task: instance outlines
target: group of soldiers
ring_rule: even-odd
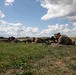
[[[66,35],[61,35],[61,33],[55,33],[57,34],[53,34],[55,35],[50,37],[44,38],[39,37],[41,38],[34,38],[36,37],[26,39],[21,41],[21,40],[18,39],[14,37],[9,37],[8,39],[2,40],[0,41],[9,42],[15,43],[13,42],[18,43],[19,42],[32,43],[38,43],[47,44],[56,43],[66,45],[74,45],[75,44],[75,40],[73,40],[69,37]]]
[[[74,45],[75,44],[75,40],[73,40],[69,37],[66,35],[61,35],[60,31],[59,33],[55,33],[53,37],[52,35],[49,39],[49,37],[47,38],[38,38],[32,37],[34,38],[24,40],[25,44],[26,42],[31,43],[42,43],[47,44],[56,43],[66,45]]]
[[[75,40],[73,40],[69,37],[66,35],[61,35],[61,33],[55,33],[57,34],[53,34],[55,35],[50,38],[43,39],[39,38],[34,38],[33,37],[32,42],[39,43],[43,43],[47,44],[56,43],[66,45],[74,45],[75,44]]]

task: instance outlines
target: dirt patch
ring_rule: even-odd
[[[55,62],[58,67],[63,70],[68,71],[69,70],[66,66],[64,62],[61,60],[59,59]]]
[[[5,72],[1,73],[0,74],[1,75],[14,75],[16,73],[21,73],[25,71],[21,69],[10,69]]]

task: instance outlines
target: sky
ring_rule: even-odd
[[[13,36],[16,37],[28,37],[26,36],[31,37],[50,37],[54,35],[56,33],[61,32],[59,33],[64,34],[72,37],[76,37],[76,0],[0,0],[0,36],[7,37]]]

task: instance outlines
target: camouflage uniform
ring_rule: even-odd
[[[73,44],[71,39],[67,36],[65,35],[61,35],[58,40],[59,45],[60,44],[67,45],[72,45]]]

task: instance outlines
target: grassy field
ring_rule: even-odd
[[[0,43],[0,75],[76,75],[76,45],[60,46],[56,46],[54,47],[50,45],[38,44],[33,43],[33,44],[17,43]]]

